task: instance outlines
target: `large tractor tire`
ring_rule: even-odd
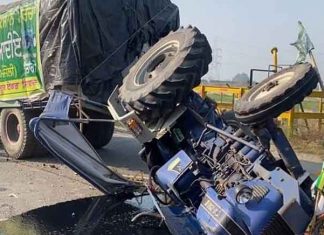
[[[171,32],[168,36],[164,37],[145,53],[130,70],[129,74],[124,79],[123,84],[120,89],[120,97],[122,101],[130,105],[138,114],[142,120],[148,123],[155,123],[159,118],[164,117],[174,110],[177,104],[183,101],[183,100],[194,87],[199,85],[201,81],[201,77],[208,72],[208,66],[212,59],[212,55],[211,48],[205,36],[196,28],[190,27],[188,28],[182,28],[175,32]]]
[[[95,149],[99,149],[105,146],[111,141],[114,131],[114,123],[106,122],[90,122],[89,124],[85,124],[83,127],[83,134],[89,142]],[[93,111],[87,111],[86,113],[93,119],[113,119],[107,115],[103,114]]]
[[[301,103],[307,95],[308,96],[317,85],[319,78],[317,71],[308,63],[303,64],[299,64],[283,70],[271,76],[252,88],[251,90],[244,94],[240,100],[236,102],[234,107],[235,115],[238,121],[245,124],[252,125],[259,124],[269,119],[278,117],[280,114],[293,108],[295,104]]]
[[[45,150],[38,142],[35,138],[33,134],[29,129],[29,121],[34,117],[38,116],[40,112],[29,110],[23,110],[16,108],[9,109],[2,109],[1,113],[0,122],[1,141],[4,149],[10,158],[17,159],[22,159],[34,157],[38,157],[47,154]]]

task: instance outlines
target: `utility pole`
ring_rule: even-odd
[[[221,80],[221,74],[223,54],[222,48],[218,47],[218,43],[216,38],[211,46],[213,51],[212,55],[213,57],[213,59],[209,67],[209,72],[206,78],[206,79],[209,83],[216,80]]]
[[[219,80],[223,79],[221,77],[222,61],[223,57],[223,50],[220,48],[216,48],[214,52],[214,58],[213,58],[214,60],[216,73],[215,74],[216,77],[213,79]]]

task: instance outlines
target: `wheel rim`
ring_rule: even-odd
[[[171,41],[161,47],[144,62],[137,73],[137,76],[134,77],[134,84],[137,86],[142,86],[144,85],[151,80],[152,80],[159,75],[158,74],[166,68],[176,56],[179,50],[179,42],[177,41]]]
[[[264,84],[254,91],[252,95],[249,97],[248,101],[252,101],[260,99],[262,99],[272,93],[274,93],[278,90],[282,89],[283,87],[287,87],[287,83],[289,83],[291,79],[294,79],[294,72],[288,72],[279,76]]]
[[[21,130],[20,129],[19,121],[17,117],[14,113],[9,113],[9,114],[6,119],[6,136],[10,144],[16,144],[19,140]]]

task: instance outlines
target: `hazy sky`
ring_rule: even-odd
[[[324,1],[322,0],[253,0],[171,0],[179,6],[181,17],[181,24],[186,25],[190,24],[198,27],[202,32],[206,34],[214,49],[219,48],[218,52],[221,57],[218,60],[221,64],[220,74],[222,79],[230,79],[236,74],[240,72],[249,73],[250,68],[267,68],[272,61],[270,51],[271,48],[275,46],[279,48],[279,63],[284,64],[290,64],[294,63],[298,52],[288,44],[295,41],[297,37],[297,21],[301,20],[304,24],[316,48],[314,52],[319,64],[320,70],[324,71]],[[0,0],[0,3],[6,3],[13,0]]]
[[[273,0],[267,1],[263,0],[172,0],[180,7],[181,19],[183,25],[191,24],[197,26],[207,35],[210,42],[214,48],[221,48],[222,59],[219,59],[221,66],[221,75],[222,79],[230,79],[239,72],[249,73],[250,68],[267,68],[272,61],[270,51],[272,47],[276,46],[279,50],[279,63],[284,64],[290,64],[294,63],[297,56],[297,50],[289,44],[297,40],[297,21],[301,20],[306,28],[316,48],[314,52],[317,58],[320,69],[324,71],[324,0]]]

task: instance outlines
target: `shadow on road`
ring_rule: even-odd
[[[128,135],[116,135],[113,139],[109,145],[102,149],[98,150],[98,152],[106,164],[110,166],[126,168],[130,170],[137,170],[146,171],[146,166],[144,162],[139,158],[138,153],[141,148],[140,144],[132,137]]]
[[[132,218],[142,210],[152,210],[152,203],[149,197],[143,197],[140,203],[137,197],[131,200],[122,199],[115,197],[101,196],[99,197],[88,198],[65,202],[50,206],[42,207],[11,218],[6,221],[0,222],[0,234],[10,235],[25,234],[112,234],[147,235],[163,235],[170,234],[165,226],[159,226],[160,220],[152,217],[147,217],[140,220],[132,221]]]
[[[97,150],[98,154],[100,155],[103,160],[108,166],[125,168],[129,170],[138,171],[138,170],[142,171],[146,171],[146,166],[141,160],[138,154],[141,148],[140,144],[134,139],[131,135],[122,133],[116,133],[111,141],[108,145],[101,149]],[[61,162],[48,154],[46,156],[28,159],[29,162],[33,162],[47,164],[61,164]]]

